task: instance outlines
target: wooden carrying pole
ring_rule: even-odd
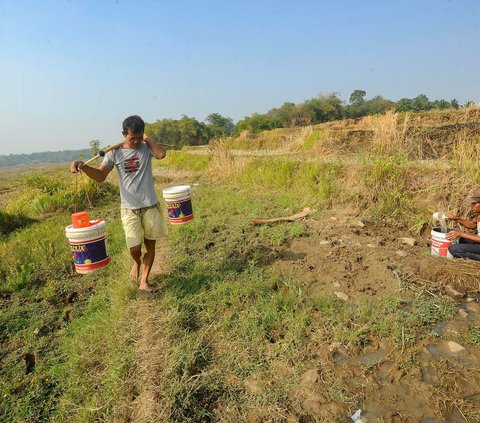
[[[99,153],[87,161],[82,165],[87,165],[100,157],[106,156],[105,155],[106,153],[111,150],[119,147],[124,144],[124,141],[108,146],[102,150],[99,151]]]
[[[99,153],[84,163],[83,165],[87,165],[100,157],[104,157],[106,153],[113,149],[119,148],[119,147],[123,145],[125,141],[120,141],[122,142],[108,146],[102,150],[99,151]],[[158,144],[166,147],[170,147],[174,148],[175,146],[174,145],[158,143]]]

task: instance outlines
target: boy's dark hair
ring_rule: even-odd
[[[145,124],[143,120],[140,116],[136,115],[134,115],[126,118],[123,122],[123,132],[128,132],[129,130],[134,134],[144,133]]]

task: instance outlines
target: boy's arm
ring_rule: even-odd
[[[98,182],[104,182],[107,177],[111,170],[111,169],[106,166],[102,164],[97,168],[90,167],[89,165],[84,165],[84,161],[73,161],[70,165],[70,170],[72,173],[76,173],[81,170],[88,176]]]
[[[164,147],[151,140],[146,134],[145,135],[144,133],[143,140],[149,147],[153,153],[154,157],[157,159],[163,159],[166,155],[166,151]]]

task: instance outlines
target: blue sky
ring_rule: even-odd
[[[435,1],[355,0],[334,1],[284,0],[229,1],[77,0],[0,0],[0,121],[3,139],[0,145],[0,154],[21,153],[87,148],[91,139],[99,139],[102,146],[121,140],[121,121],[130,114],[139,114],[148,122],[166,118],[180,118],[183,113],[203,121],[208,114],[215,112],[238,120],[255,112],[263,113],[288,101],[298,103],[321,94],[337,92],[345,102],[356,88],[366,90],[368,99],[378,94],[393,100],[425,94],[431,99],[458,99],[461,104],[471,100],[480,102],[480,0]]]

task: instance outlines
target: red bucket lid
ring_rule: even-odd
[[[80,228],[87,227],[91,226],[90,220],[87,212],[76,212],[78,213],[73,213],[71,216],[73,228]]]

